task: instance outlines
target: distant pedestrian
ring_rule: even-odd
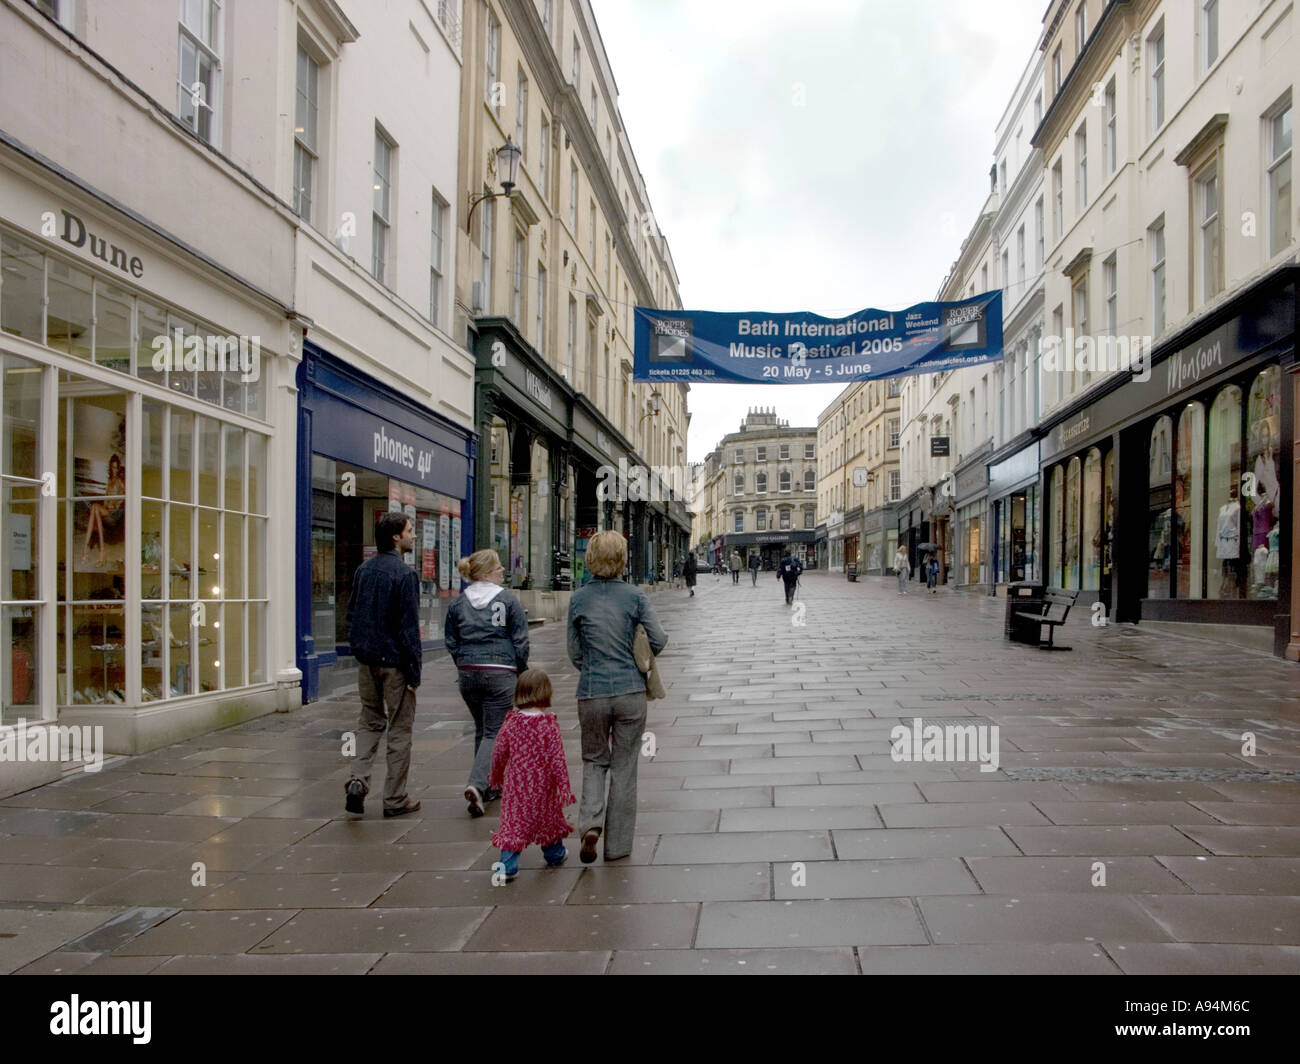
[[[936,557],[930,553],[926,566],[926,571],[927,587],[933,594],[937,594],[936,585],[940,569],[940,565]]]
[[[689,553],[686,559],[684,569],[684,577],[686,585],[690,590],[690,597],[694,597],[698,571],[696,558],[694,553]]]
[[[907,595],[906,586],[911,570],[910,561],[906,545],[901,543],[892,562],[898,577],[899,595]]]
[[[675,560],[673,566],[673,587],[677,588],[681,586],[681,581],[683,573],[683,564],[681,560]]]
[[[733,584],[738,585],[739,579],[739,573],[742,567],[742,560],[738,550],[733,550],[730,556],[729,562],[729,566],[733,579]]]
[[[505,571],[495,550],[483,549],[458,562],[460,575],[469,584],[449,608],[444,627],[444,645],[458,668],[458,688],[475,723],[474,758],[464,793],[470,817],[483,817],[486,804],[500,796],[498,791],[491,789],[488,778],[494,741],[511,707],[518,675],[528,667],[529,645],[527,614],[515,594],[502,586]]]
[[[382,736],[387,732],[387,766],[383,803],[384,817],[394,817],[417,811],[422,803],[408,800],[407,789],[416,691],[421,681],[422,652],[419,625],[419,587],[417,573],[402,560],[402,553],[414,548],[414,522],[402,512],[384,512],[375,523],[376,554],[355,570],[347,610],[350,647],[358,663],[358,688],[362,706],[357,731],[357,757],[353,760],[346,789],[346,812],[364,814],[364,798],[369,792],[371,765]]]
[[[520,853],[529,845],[539,844],[548,867],[558,867],[568,857],[563,841],[572,831],[563,809],[577,800],[572,792],[557,717],[549,711],[553,693],[550,677],[539,669],[527,669],[519,675],[514,694],[514,709],[508,713],[494,743],[489,785],[502,791],[500,828],[490,836],[492,845],[499,848],[506,881],[516,878]]]
[[[581,863],[594,862],[598,842],[604,834],[604,860],[613,861],[631,854],[635,828],[637,801],[637,774],[647,709],[646,678],[637,665],[632,648],[638,623],[644,627],[652,651],[657,655],[667,645],[667,637],[644,590],[619,580],[625,563],[628,541],[613,530],[598,533],[589,542],[586,558],[594,579],[571,597],[568,614],[567,647],[570,661],[580,671],[577,693],[584,775],[579,816],[582,835]]]
[[[790,605],[793,600],[799,577],[802,571],[802,566],[798,559],[793,556],[787,548],[782,557],[777,570],[777,577],[784,582],[785,598],[786,604]]]
[[[748,565],[752,579],[752,586],[757,587],[757,579],[761,564],[761,558],[759,552],[755,551],[749,555]]]

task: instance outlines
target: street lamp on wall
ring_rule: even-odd
[[[506,143],[497,150],[498,172],[505,175],[502,179],[501,184],[503,191],[499,193],[493,192],[484,193],[471,197],[470,207],[466,227],[467,234],[471,232],[473,214],[478,205],[486,200],[503,196],[509,199],[517,183],[518,165],[522,154],[521,149],[513,143],[512,138],[508,137]]]

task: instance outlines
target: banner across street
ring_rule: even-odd
[[[666,310],[637,306],[635,324],[634,377],[635,381],[775,384],[840,383],[946,370],[1002,359],[1002,294],[994,290],[957,302],[924,302],[895,313],[868,308],[843,318],[826,318],[810,312],[779,313]]]

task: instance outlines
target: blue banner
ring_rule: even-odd
[[[1002,359],[1002,292],[994,290],[959,302],[924,302],[894,313],[869,308],[844,318],[827,318],[808,312],[782,313],[736,313],[635,308],[635,381],[774,384],[841,383],[948,370]]]

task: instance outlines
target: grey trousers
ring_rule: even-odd
[[[487,790],[496,736],[512,707],[517,678],[514,670],[496,669],[459,669],[458,674],[459,690],[475,723],[474,758],[467,783],[483,794]]]
[[[359,690],[362,706],[357,732],[357,755],[351,766],[351,779],[361,781],[367,794],[370,788],[371,766],[381,738],[387,730],[387,768],[383,802],[385,808],[401,808],[407,802],[407,786],[415,709],[415,694],[408,689],[404,674],[397,668],[359,665]]]
[[[910,575],[910,569],[898,569],[897,574],[900,593],[906,593],[907,585]]]
[[[583,781],[579,818],[581,835],[593,828],[602,829],[605,860],[627,856],[632,851],[636,820],[638,761],[647,712],[646,693],[641,691],[617,696],[578,700],[583,766]],[[605,796],[608,781],[608,802]]]

